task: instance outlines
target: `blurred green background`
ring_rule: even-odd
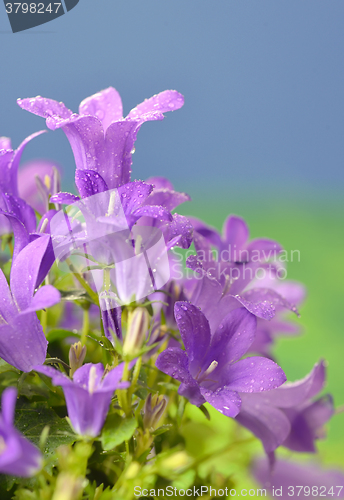
[[[251,237],[266,237],[278,240],[287,251],[300,250],[300,262],[290,262],[287,266],[288,278],[304,283],[307,289],[307,298],[300,309],[301,317],[292,319],[300,324],[305,331],[298,337],[279,338],[273,351],[279,363],[285,371],[289,381],[300,379],[310,372],[315,362],[322,358],[328,360],[327,383],[323,393],[329,392],[333,395],[336,408],[344,405],[344,364],[343,360],[344,348],[344,319],[343,294],[344,272],[342,260],[344,244],[343,219],[343,208],[341,203],[322,198],[301,200],[294,197],[279,199],[274,199],[273,195],[261,197],[248,193],[239,199],[238,194],[226,193],[220,190],[216,198],[208,191],[194,190],[193,201],[185,204],[178,210],[184,214],[196,216],[220,230],[226,216],[231,213],[244,217],[250,228]],[[326,463],[344,465],[344,413],[337,413],[327,426],[327,440],[317,442],[321,458]]]

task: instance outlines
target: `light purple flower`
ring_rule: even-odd
[[[88,363],[75,371],[72,380],[62,373],[52,367],[46,366],[36,366],[35,370],[52,378],[53,384],[62,386],[65,396],[68,414],[72,425],[76,433],[84,436],[95,437],[100,433],[106,418],[114,391],[117,389],[123,389],[129,387],[129,382],[119,382],[123,374],[124,362],[106,373],[101,363],[96,364]]]
[[[266,268],[275,276],[274,265],[259,262],[237,263],[216,260],[211,253],[211,247],[205,238],[196,232],[193,237],[197,255],[189,256],[186,262],[186,266],[198,273],[200,277],[188,281],[194,281],[187,284],[188,292],[188,299],[194,304],[200,307],[210,322],[212,332],[216,328],[224,316],[230,311],[242,306],[257,317],[266,320],[271,320],[280,308],[288,309],[298,314],[297,307],[273,289],[265,287],[252,287],[256,280],[256,270]]]
[[[292,383],[288,382],[276,389],[260,394],[240,394],[242,404],[240,412],[236,419],[239,423],[247,428],[261,440],[266,452],[271,453],[280,445],[295,451],[312,453],[316,452],[315,443],[316,439],[322,437],[324,424],[330,419],[334,412],[332,396],[326,395],[314,400],[315,396],[322,390],[325,380],[325,367],[324,362],[316,364],[310,374],[303,379]]]
[[[43,458],[39,450],[29,441],[16,430],[13,424],[14,420],[15,407],[17,395],[17,391],[13,386],[4,390],[1,401],[0,430],[0,472],[4,474],[9,474],[15,476],[26,477],[30,477],[36,474],[42,468]]]
[[[53,162],[49,160],[32,160],[26,163],[19,169],[18,176],[18,188],[19,196],[29,204],[33,208],[42,215],[49,211],[49,196],[58,193],[60,190],[60,168]]]
[[[33,139],[46,131],[41,131],[27,137],[16,150],[12,150],[10,138],[0,137],[0,209],[5,211],[9,210],[7,196],[21,205],[21,211],[23,214],[22,221],[25,225],[26,220],[31,217],[35,218],[33,209],[23,200],[19,199],[18,182],[18,169],[20,160],[26,145]],[[10,222],[0,215],[0,234],[10,233],[12,232]]]
[[[40,323],[35,311],[50,307],[60,301],[60,293],[51,285],[42,286],[35,294],[36,288],[40,282],[41,263],[50,241],[49,235],[45,235],[28,244],[20,253],[12,265],[10,279],[10,288],[2,271],[0,269],[0,294],[2,298],[0,305],[0,355],[4,360],[18,369],[28,373],[34,365],[45,363],[47,349],[47,342]]]
[[[193,218],[191,220],[195,231],[207,239],[210,243],[216,247],[222,256],[221,260],[232,262],[266,261],[279,254],[282,250],[281,245],[275,241],[265,238],[255,239],[249,242],[249,229],[244,219],[234,215],[228,216],[223,225],[222,237],[216,229],[207,225],[201,220]]]
[[[296,497],[303,500],[311,498],[344,498],[344,475],[343,471],[331,469],[325,469],[314,463],[303,463],[281,460],[277,461],[272,472],[266,460],[260,459],[254,462],[252,469],[253,476],[272,496],[284,500],[288,500],[292,497]]]
[[[197,406],[208,402],[226,416],[235,417],[239,412],[241,405],[241,399],[238,392],[253,392],[266,391],[279,386],[286,380],[284,373],[280,367],[270,360],[258,356],[239,360],[247,351],[254,338],[256,326],[256,318],[244,308],[237,309],[226,316],[212,335],[206,317],[198,308],[187,302],[177,302],[175,306],[175,317],[186,351],[179,348],[169,348],[160,354],[157,360],[156,365],[160,370],[181,382],[178,392]]]
[[[291,322],[286,315],[287,311],[281,306],[276,304],[276,315],[269,321],[259,318],[257,320],[257,330],[255,340],[251,346],[249,352],[260,354],[272,358],[271,349],[276,338],[282,335],[293,336],[300,334],[303,328],[298,324]],[[288,280],[279,280],[275,279],[268,282],[256,282],[257,287],[266,285],[270,289],[272,289],[287,300],[290,304],[294,304],[299,308],[306,296],[305,286],[300,283]]]
[[[184,103],[184,97],[177,92],[172,90],[165,91],[146,100],[131,110],[126,118],[122,118],[122,102],[118,93],[114,88],[110,87],[86,99],[79,105],[79,114],[74,114],[62,103],[49,99],[38,97],[18,100],[19,106],[26,110],[42,117],[46,118],[47,127],[53,130],[62,128],[70,143],[74,154],[77,170],[94,171],[99,174],[109,189],[116,188],[130,181],[133,148],[138,131],[144,122],[152,120],[162,120],[165,112],[179,109]]]

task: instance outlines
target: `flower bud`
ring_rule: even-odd
[[[70,374],[71,378],[73,376],[75,371],[82,366],[84,360],[86,355],[86,346],[82,346],[81,342],[77,342],[71,346],[69,352]]]
[[[52,500],[76,500],[80,498],[82,494],[83,488],[83,479],[67,473],[60,473],[57,479],[53,497]]]
[[[145,429],[156,429],[161,418],[165,410],[167,404],[167,400],[164,396],[160,396],[157,394],[153,395],[150,393],[147,398],[145,403],[144,408],[143,424]]]
[[[150,319],[148,311],[142,307],[137,307],[133,312],[129,314],[128,323],[128,328],[123,347],[123,352],[124,356],[136,356],[139,352],[146,338],[149,326],[149,319]]]

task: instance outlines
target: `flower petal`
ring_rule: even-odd
[[[204,361],[204,366],[207,368],[213,361],[217,361],[218,365],[214,373],[214,377],[216,371],[220,371],[227,365],[239,360],[247,351],[252,343],[255,336],[256,326],[256,318],[244,308],[238,308],[227,315],[220,324],[212,337],[211,344],[207,355]]]
[[[241,405],[241,400],[238,394],[231,390],[226,387],[221,388],[215,391],[212,391],[201,386],[200,388],[201,393],[208,403],[209,403],[217,410],[221,413],[229,417],[233,418],[239,413]]]
[[[225,221],[223,227],[223,236],[227,246],[230,246],[232,250],[236,247],[236,251],[242,249],[249,237],[249,232],[248,227],[245,221],[241,218],[237,216],[231,215]]]
[[[80,199],[79,197],[70,193],[65,192],[61,192],[51,196],[50,201],[51,203],[64,204],[72,204],[76,202]]]
[[[248,254],[250,260],[259,261],[265,261],[273,259],[276,260],[277,256],[284,248],[277,242],[269,239],[255,239],[250,242],[247,247]]]
[[[272,473],[266,461],[261,459],[255,462],[253,468],[253,474],[257,481],[268,490],[269,493],[276,497],[276,492],[289,492],[289,494],[295,493],[300,500],[305,500],[309,498],[308,491],[316,491],[316,496],[323,494],[326,497],[344,498],[344,475],[341,471],[332,469],[323,469],[314,464],[307,464],[283,460],[277,460]],[[290,498],[283,493],[283,498]]]
[[[187,201],[190,201],[190,196],[184,193],[178,192],[164,188],[158,189],[156,187],[146,200],[144,205],[159,205],[164,207],[170,211],[174,210],[177,206]]]
[[[102,123],[105,131],[114,121],[122,120],[123,111],[121,98],[117,90],[113,87],[109,87],[83,100],[79,107],[79,115],[95,115]]]
[[[51,307],[56,304],[60,302],[61,298],[61,295],[59,291],[51,285],[45,285],[38,290],[34,296],[28,308],[22,311],[22,314],[27,314],[27,313]]]
[[[79,192],[82,198],[86,198],[104,191],[108,189],[106,183],[99,173],[93,170],[78,170],[77,168],[75,175],[75,182]]]
[[[15,409],[17,397],[17,389],[14,387],[9,387],[4,390],[2,395],[1,402],[1,415],[4,422],[7,426],[12,426],[14,421]]]
[[[269,359],[261,357],[250,357],[239,361],[232,365],[228,365],[222,370],[221,377],[219,381],[220,385],[226,385],[231,389],[238,392],[250,392],[269,391],[278,387],[286,381],[286,377],[282,369],[274,362]]]
[[[21,108],[34,114],[43,117],[47,119],[51,117],[55,117],[61,119],[67,119],[71,117],[73,113],[61,102],[39,96],[33,98],[18,99],[17,103]]]
[[[18,255],[12,266],[10,281],[12,294],[20,311],[29,307],[35,290],[41,264],[50,241],[50,235],[44,235],[28,244]]]
[[[290,424],[289,420],[283,412],[279,409],[265,404],[260,399],[261,393],[257,394],[240,394],[242,402],[241,410],[236,419],[239,423],[251,431],[257,438],[261,440],[267,454],[273,451],[284,442],[290,431]]]
[[[154,188],[159,189],[167,189],[173,191],[174,189],[172,183],[166,178],[158,176],[152,176],[154,177],[149,177],[145,182],[154,186]]]
[[[189,369],[188,355],[181,348],[177,347],[171,347],[173,348],[168,348],[161,353],[159,355],[156,362],[156,367],[164,373],[169,375],[179,381],[187,385],[193,385],[194,381],[190,374]]]
[[[284,298],[272,289],[262,288],[253,288],[241,294],[242,295],[236,294],[235,298],[253,314],[263,319],[268,320],[272,319],[274,316],[276,311],[276,307],[282,307],[290,310],[294,312],[298,315],[297,309],[295,305],[291,304]]]
[[[0,325],[0,356],[8,363],[20,370],[26,372],[30,372],[35,365],[43,364],[45,360],[47,351],[47,342],[41,326],[35,313],[31,313],[24,315],[18,314],[11,318],[11,323],[8,325]]]
[[[184,98],[181,94],[174,90],[166,90],[147,99],[137,106],[131,110],[127,117],[128,118],[134,118],[139,117],[146,113],[159,111],[161,113],[176,110],[182,107],[184,103]]]
[[[202,312],[195,306],[187,302],[178,301],[175,305],[175,317],[189,360],[189,367],[190,373],[194,376],[196,376],[202,366],[204,358],[205,358],[210,344],[211,335],[208,321]]]

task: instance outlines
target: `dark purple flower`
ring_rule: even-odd
[[[184,103],[184,97],[177,92],[172,90],[165,91],[146,100],[131,110],[126,118],[122,118],[122,104],[120,96],[114,88],[110,87],[84,100],[80,105],[79,114],[74,114],[61,103],[53,100],[40,97],[18,100],[19,106],[35,114],[46,118],[47,127],[53,130],[62,128],[70,143],[74,154],[77,170],[94,171],[99,174],[109,189],[116,188],[130,181],[132,154],[138,130],[144,122],[152,120],[162,120],[165,112],[179,109]]]
[[[9,387],[3,391],[1,402],[0,429],[0,472],[4,474],[9,474],[14,476],[27,477],[35,475],[42,468],[43,458],[39,450],[29,441],[16,430],[13,424],[14,420],[15,407],[17,395],[17,390],[13,387]]]
[[[240,412],[236,419],[240,424],[246,427],[260,439],[267,454],[272,452],[281,445],[295,451],[312,453],[316,451],[315,440],[322,436],[324,424],[330,419],[334,412],[332,396],[326,395],[314,400],[315,396],[322,390],[325,380],[325,367],[324,362],[316,364],[310,374],[303,379],[292,383],[287,383],[278,388],[262,394],[240,394],[242,404]]]
[[[274,497],[278,497],[282,500],[288,500],[292,497],[296,497],[303,500],[311,498],[344,498],[344,475],[343,471],[320,468],[318,464],[308,463],[308,464],[283,460],[277,460],[272,472],[266,460],[260,459],[254,462],[252,470],[253,475],[258,482]]]
[[[0,306],[0,355],[4,360],[18,369],[27,372],[31,371],[33,366],[44,363],[47,350],[47,342],[40,323],[35,311],[50,307],[60,301],[60,293],[50,285],[43,286],[35,293],[41,267],[41,263],[51,238],[46,234],[27,245],[18,255],[11,268],[10,289],[2,271],[0,269],[0,294],[2,298]]]
[[[238,392],[253,392],[266,391],[279,386],[286,380],[284,373],[280,367],[270,360],[260,357],[240,359],[247,351],[254,338],[256,326],[256,318],[243,308],[237,309],[227,315],[212,335],[205,315],[195,306],[187,302],[177,302],[175,306],[175,317],[186,351],[179,348],[169,348],[160,354],[155,365],[165,373],[180,381],[179,393],[189,399],[191,403],[199,406],[207,401],[219,411],[229,417],[235,417],[239,412],[241,405],[241,399]]]
[[[88,363],[75,371],[72,380],[62,373],[52,367],[46,366],[36,366],[35,370],[52,378],[53,384],[62,386],[65,396],[68,414],[72,425],[76,433],[85,436],[95,437],[100,433],[106,418],[114,391],[117,389],[123,389],[129,387],[129,382],[119,382],[123,374],[124,363],[109,371],[104,371],[104,366],[100,363],[96,364]]]

